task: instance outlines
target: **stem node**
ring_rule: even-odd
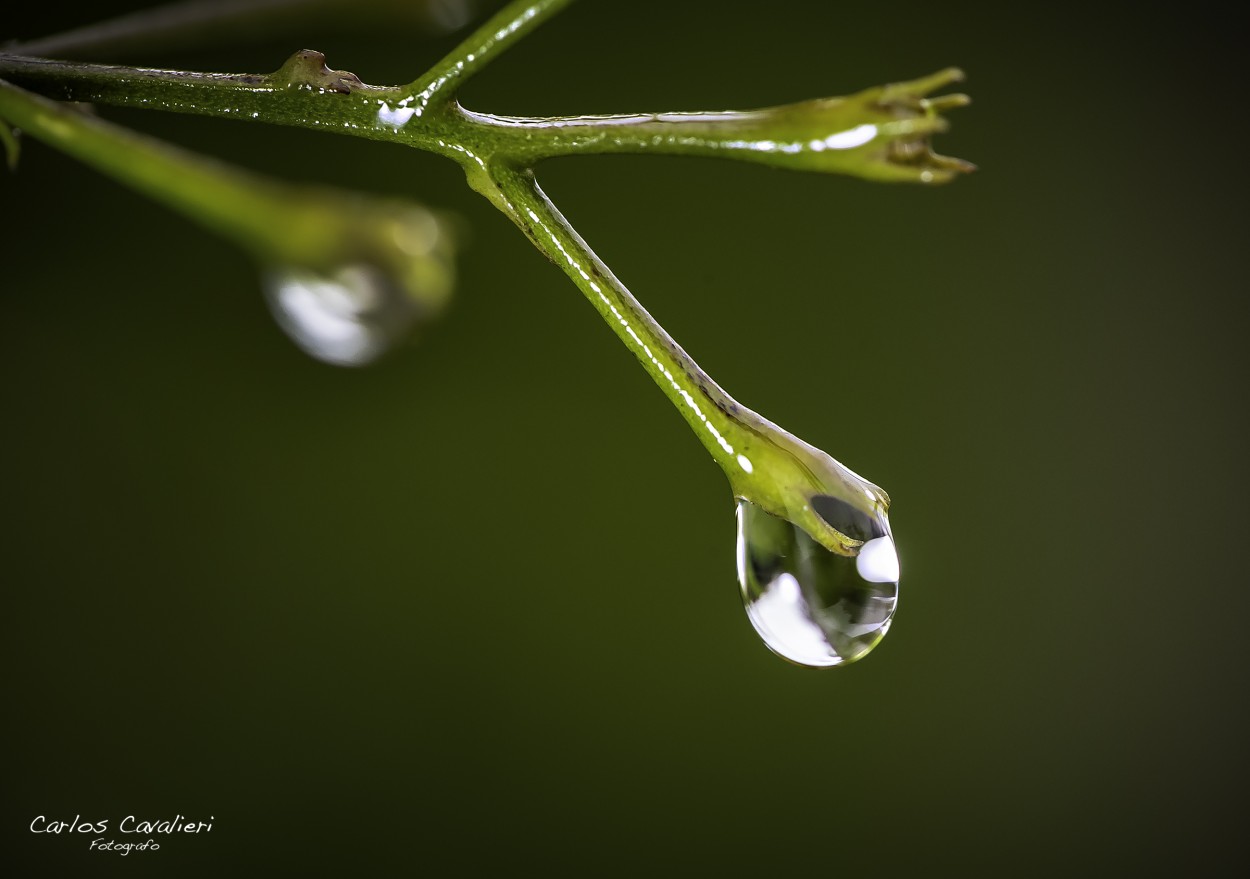
[[[274,82],[293,89],[302,88],[347,95],[357,90],[364,89],[365,85],[357,75],[348,71],[335,70],[328,67],[324,53],[314,50],[305,49],[294,53],[274,75]]]

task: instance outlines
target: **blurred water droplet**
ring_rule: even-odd
[[[430,5],[431,15],[446,32],[452,32],[465,26],[469,21],[472,14],[468,4],[460,0],[435,0]]]
[[[768,647],[782,657],[803,666],[826,667],[852,662],[866,655],[887,633],[897,602],[899,565],[886,514],[880,511],[866,512],[839,498],[818,495],[812,498],[812,507],[825,522],[846,536],[862,542],[851,556],[831,552],[797,525],[771,514],[746,500],[739,500],[737,549],[739,582],[749,619]]]
[[[273,269],[269,272],[265,287],[268,301],[278,323],[301,349],[315,358],[337,365],[358,366],[372,362],[408,337],[413,327],[428,310],[405,292],[403,288],[379,269],[369,265],[349,265],[327,275],[300,268]]]
[[[416,329],[436,317],[448,303],[455,283],[455,243],[444,222],[423,208],[348,195],[318,193],[312,207],[303,213],[306,218],[314,208],[322,212],[317,218],[321,230],[330,229],[328,253],[301,243],[313,262],[271,266],[265,281],[266,298],[280,326],[307,353],[325,362],[346,366],[366,365],[412,338]]]

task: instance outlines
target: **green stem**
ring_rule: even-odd
[[[650,316],[572,228],[535,182],[532,166],[545,158],[584,153],[640,152],[734,156],[784,167],[852,174],[869,179],[940,183],[972,166],[931,153],[927,137],[947,127],[940,113],[968,102],[962,95],[928,98],[932,91],[962,78],[953,68],[915,81],[872,88],[844,98],[829,98],[745,112],[656,114],[529,119],[472,113],[454,102],[455,89],[570,0],[527,0],[508,4],[424,76],[406,86],[382,88],[362,84],[353,74],[327,69],[320,53],[299,52],[277,73],[265,76],[208,74],[71,64],[0,55],[0,75],[59,97],[265,121],[403,143],[451,157],[465,167],[469,183],[515,222],[538,248],[566,272],[670,399],[729,477],[734,493],[797,525],[834,552],[853,555],[859,543],[834,529],[816,513],[816,500],[830,496],[883,513],[889,502],[884,492],[729,397]],[[178,186],[172,164],[151,167],[98,142],[68,137],[62,147],[164,200],[225,225],[227,216],[248,215],[248,193],[229,191],[219,199]],[[8,90],[0,115],[55,143],[58,122],[42,104],[24,116],[17,90]]]
[[[154,141],[67,106],[29,93],[0,80],[0,116],[28,133],[108,175],[251,248],[283,248],[285,236],[276,236],[274,231],[285,227],[283,205],[262,188],[256,188],[250,176]]]
[[[850,96],[825,98],[747,111],[698,112],[529,118],[483,114],[460,109],[472,135],[487,131],[493,148],[509,161],[531,166],[547,158],[584,154],[641,153],[732,158],[798,170],[847,174],[873,180],[942,183],[973,169],[969,163],[933,154],[928,137],[949,127],[941,112],[965,106],[970,100],[963,94],[927,95],[963,78],[960,70],[951,67],[917,80],[866,89]]]
[[[422,116],[426,109],[450,102],[454,91],[497,57],[552,16],[571,4],[575,0],[513,0],[467,37],[453,50],[425,74],[403,88],[406,93],[400,101],[406,106],[411,101],[416,116]]]
[[[572,155],[650,153],[673,155],[718,156],[735,149],[750,149],[751,145],[734,136],[734,132],[758,117],[759,113],[730,111],[699,113],[682,112],[592,115],[553,117],[512,117],[461,110],[470,123],[490,129],[502,141],[509,156],[529,164],[552,158]]]
[[[273,123],[403,143],[446,156],[466,165],[476,155],[461,143],[492,139],[457,136],[491,130],[467,121],[452,100],[453,90],[573,0],[515,0],[482,25],[422,77],[405,86],[379,87],[366,84],[353,74],[328,68],[323,54],[307,50],[297,53],[273,74],[219,74],[68,62],[0,53],[0,76],[23,88],[59,99]]]
[[[439,138],[425,136],[430,124],[412,126],[414,137],[396,137],[412,117],[439,116],[434,111],[451,102],[453,90],[574,0],[514,0],[466,38],[427,73],[407,85],[390,87],[367,86],[352,74],[326,69],[323,54],[307,51],[298,53],[274,74],[218,74],[57,61],[30,56],[32,48],[47,48],[39,43],[15,46],[0,54],[0,75],[21,87],[60,99],[265,121],[277,124],[332,130],[375,139],[406,140],[426,149]],[[378,107],[384,103],[397,105],[393,115],[378,116]],[[387,119],[404,119],[396,125]]]
[[[825,99],[844,102],[838,113],[822,108],[798,130],[778,123],[779,117],[796,115],[787,107],[745,111],[649,113],[554,117],[513,117],[479,113],[459,108],[470,127],[465,134],[491,144],[497,154],[530,167],[549,158],[577,155],[642,154],[727,158],[798,170],[847,174],[872,179],[942,184],[974,168],[968,162],[935,155],[928,149],[927,136],[947,127],[937,111],[966,105],[966,95],[949,95],[923,103],[913,114],[885,119],[849,99]],[[948,71],[938,75],[954,78],[959,72]]]
[[[498,197],[492,199],[544,254],[559,266],[579,288],[694,429],[709,452],[725,467],[742,468],[738,458],[745,439],[740,416],[749,413],[724,392],[645,310],[624,285],[596,255],[543,192],[530,171],[496,164],[489,169],[490,179],[497,188]]]
[[[16,171],[20,153],[20,142],[16,132],[0,117],[0,148],[3,148],[4,156],[9,171]]]
[[[810,501],[814,495],[833,493],[862,501],[866,489],[872,503],[885,510],[889,498],[828,456],[738,403],[710,378],[642,306],[591,249],[542,191],[530,170],[493,163],[473,183],[526,234],[530,241],[573,281],[676,408],[726,474],[736,495],[751,500],[770,512],[795,522],[830,550],[851,555],[858,543],[835,531],[818,515]]]
[[[320,52],[299,52],[273,74],[219,74],[66,62],[0,54],[0,76],[16,85],[58,99],[254,121],[346,133],[376,140],[396,140],[393,127],[378,124],[377,109],[386,99],[395,99],[395,90],[366,85],[350,73],[328,69]]]
[[[26,92],[0,79],[0,118],[113,178],[236,242],[263,263],[328,273],[350,263],[370,265],[400,279],[406,292],[432,312],[442,307],[451,289],[442,253],[446,248],[438,221],[423,208],[404,202],[374,198],[317,187],[282,184],[196,155],[130,131],[60,103]],[[404,234],[415,232],[431,242],[419,253],[403,245]]]
[[[449,157],[467,167],[486,159],[529,167],[547,158],[583,154],[632,153],[726,157],[800,170],[847,174],[874,180],[943,183],[973,168],[969,163],[933,154],[927,137],[947,127],[939,112],[968,103],[964,95],[923,96],[963,76],[952,68],[913,82],[865,90],[855,95],[749,111],[523,118],[478,113],[459,107],[448,84],[464,81],[526,31],[572,0],[547,0],[541,4],[514,3],[472,35],[427,75],[410,86],[381,87],[365,84],[352,74],[327,68],[323,55],[308,50],[297,53],[273,74],[219,74],[75,63],[0,54],[0,75],[22,87],[58,98],[280,124],[405,144]]]

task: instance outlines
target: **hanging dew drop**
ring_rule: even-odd
[[[335,261],[284,265],[268,269],[265,281],[266,299],[279,325],[303,351],[322,361],[341,366],[367,365],[410,339],[418,327],[434,318],[445,306],[454,284],[453,245],[442,223],[421,208],[374,206],[367,210],[357,205],[336,215],[343,222],[334,243],[340,250]]]
[[[329,275],[293,268],[271,270],[265,284],[267,300],[278,323],[297,345],[308,354],[327,363],[345,366],[360,366],[374,361],[408,336],[410,330],[420,317],[421,309],[377,269],[366,265],[351,265]]]
[[[747,613],[758,634],[772,651],[796,664],[812,667],[828,667],[852,662],[868,654],[887,633],[897,602],[899,563],[885,512],[874,509],[868,513],[843,499],[817,494],[810,503],[822,520],[858,545],[848,555],[832,552],[794,523],[769,513],[747,500],[738,501],[737,571]]]

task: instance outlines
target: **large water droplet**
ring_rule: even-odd
[[[811,505],[824,521],[846,536],[862,542],[854,555],[841,555],[828,550],[803,529],[742,499],[738,506],[738,574],[748,617],[769,648],[782,657],[803,666],[826,667],[852,662],[866,655],[887,633],[896,604],[900,567],[885,513],[867,513],[836,497],[814,496]]]

